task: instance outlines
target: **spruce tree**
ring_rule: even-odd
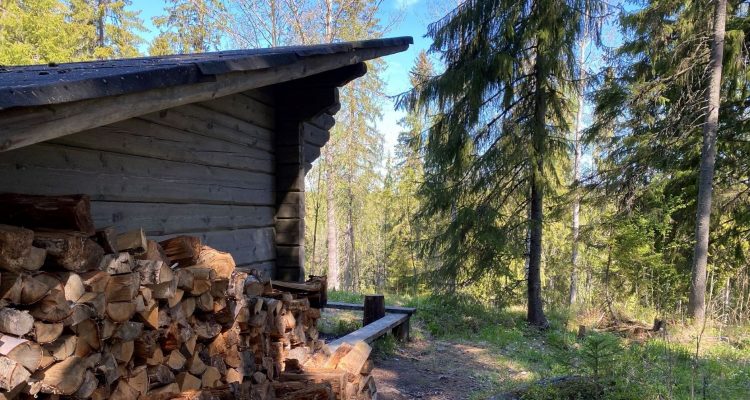
[[[166,15],[154,17],[152,22],[161,31],[154,39],[148,52],[152,55],[195,53],[206,52],[219,49],[222,38],[226,30],[225,21],[225,9],[223,3],[219,0],[168,0],[165,9]]]
[[[522,253],[526,226],[530,237],[527,278],[527,321],[534,326],[546,327],[548,323],[543,311],[541,291],[542,235],[545,191],[554,178],[552,164],[566,153],[568,144],[564,138],[570,128],[569,117],[574,106],[564,93],[574,92],[571,82],[578,76],[575,49],[585,23],[594,31],[594,21],[601,11],[599,2],[555,0],[523,1],[500,0],[469,0],[429,27],[428,34],[434,41],[430,51],[439,55],[445,66],[445,72],[426,81],[421,88],[404,97],[404,105],[438,110],[434,122],[429,129],[425,149],[424,216],[443,217],[444,222],[431,247],[443,257],[443,273],[461,276],[459,284],[473,281],[490,271],[508,274],[507,264]]]

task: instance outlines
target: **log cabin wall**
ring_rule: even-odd
[[[113,226],[120,231],[142,227],[148,235],[157,239],[180,234],[198,235],[207,245],[232,253],[238,265],[256,268],[268,275],[273,273],[276,251],[274,227],[276,213],[274,139],[276,124],[274,98],[266,92],[255,90],[210,101],[177,107],[3,153],[0,157],[0,191],[48,195],[78,193],[88,194],[92,200],[92,212],[97,227]]]

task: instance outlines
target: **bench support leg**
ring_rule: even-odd
[[[404,342],[409,341],[410,337],[410,316],[401,324],[393,328],[392,332],[395,338],[400,341]]]

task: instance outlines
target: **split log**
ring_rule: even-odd
[[[87,292],[100,293],[104,293],[106,289],[107,284],[109,280],[110,276],[107,272],[103,271],[91,271],[80,274],[85,288]]]
[[[12,391],[20,385],[28,381],[31,374],[20,364],[6,357],[0,356],[0,389]]]
[[[161,261],[169,267],[171,267],[171,263],[163,248],[155,241],[151,240],[147,240],[147,247],[145,253],[142,254],[136,257],[139,260],[157,261]]]
[[[175,382],[175,377],[173,373],[170,368],[165,365],[157,365],[152,367],[148,367],[147,372],[148,376],[149,386],[152,389],[166,385]]]
[[[347,371],[351,374],[358,375],[367,361],[372,350],[370,346],[365,341],[360,341],[343,357],[342,357],[336,368]]]
[[[83,399],[90,398],[94,393],[99,385],[98,380],[92,371],[86,370],[83,380],[82,384],[76,392],[75,397]]]
[[[40,344],[44,344],[53,342],[59,338],[63,332],[64,326],[62,323],[45,323],[41,321],[33,321],[33,331],[32,335],[35,341]],[[10,310],[6,308],[7,309],[0,309],[0,327],[5,320],[3,313],[4,310]],[[33,319],[29,314],[29,318]],[[11,333],[10,331],[5,333]]]
[[[324,366],[324,368],[331,369],[336,369],[341,359],[352,350],[352,346],[348,343],[344,342],[336,348],[333,354],[329,357]]]
[[[115,389],[112,393],[110,399],[113,400],[126,400],[137,399],[141,393],[131,386],[124,379],[120,379]]]
[[[179,386],[181,392],[185,392],[189,391],[198,390],[201,388],[202,382],[199,378],[187,372],[182,372],[176,375],[176,382]]]
[[[196,264],[204,265],[215,271],[216,278],[221,279],[229,279],[236,266],[235,262],[231,254],[229,253],[219,251],[208,246],[202,246],[199,253],[198,259],[196,260]]]
[[[93,319],[88,319],[81,322],[73,327],[77,336],[75,354],[80,357],[84,357],[92,353],[100,350],[102,346],[102,339],[99,326]]]
[[[85,286],[82,279],[79,274],[68,272],[62,272],[53,274],[62,285],[66,300],[76,303],[85,292]]]
[[[121,375],[115,358],[110,352],[105,352],[101,359],[101,361],[97,364],[96,368],[100,375],[102,375],[107,385],[110,385],[119,379]]]
[[[0,223],[23,226],[33,229],[53,229],[78,231],[90,236],[95,233],[93,221],[91,217],[89,196],[85,195],[51,196],[16,194],[7,193],[0,195],[0,209],[4,210],[0,218]]]
[[[104,318],[106,310],[106,297],[104,293],[85,292],[77,301],[78,304],[83,304],[89,306],[93,310],[95,315],[99,318]]]
[[[158,299],[165,299],[170,300],[170,306],[172,306],[171,301],[178,296],[181,298],[182,294],[178,292],[178,279],[173,279],[170,281],[149,286],[150,290],[151,288],[153,298]]]
[[[297,390],[284,393],[285,394],[277,395],[279,400],[331,400],[335,398],[330,384],[326,383],[318,383],[316,384],[306,384]]]
[[[115,322],[125,322],[130,320],[135,314],[135,310],[136,306],[134,302],[130,301],[123,301],[119,302],[113,302],[107,303],[106,308],[106,313],[108,318]]]
[[[191,236],[179,236],[162,241],[159,244],[163,247],[165,253],[169,258],[171,263],[178,263],[181,267],[185,267],[195,265],[199,257],[202,245],[199,238]]]
[[[140,283],[140,275],[137,273],[128,273],[124,274],[116,275],[111,276],[106,286],[105,293],[108,303],[116,302],[131,301],[138,295]]]
[[[161,261],[155,260],[138,260],[136,262],[135,271],[140,274],[140,285],[153,285],[171,281],[174,277],[174,274],[169,265]]]
[[[202,375],[206,368],[207,367],[197,353],[188,358],[186,367],[187,367],[189,372],[194,375],[198,376]]]
[[[50,343],[42,345],[56,361],[61,361],[73,355],[76,349],[78,338],[76,335],[67,334],[61,336],[56,340]]]
[[[148,392],[146,399],[170,399],[175,397],[170,394],[179,394],[180,391],[178,383],[170,383],[170,384],[153,389]],[[160,397],[159,396],[169,394],[171,396],[164,397]]]
[[[2,294],[2,298],[7,299],[10,303],[27,305],[36,303],[49,293],[50,285],[58,283],[54,280],[45,279],[45,274],[33,276],[27,273],[9,272],[4,272],[0,281],[0,294]]]
[[[0,335],[0,355],[4,356],[18,363],[31,372],[35,371],[40,367],[43,354],[41,346],[34,342],[25,339],[21,339],[6,335]]]
[[[6,225],[0,225],[0,269],[10,271],[37,271],[43,264],[46,257],[46,250],[32,246],[34,233],[27,229]]]
[[[105,228],[96,230],[94,237],[94,239],[104,250],[106,254],[110,254],[117,253],[117,234],[114,227],[105,227]]]
[[[118,325],[118,326],[114,333],[113,337],[120,340],[125,341],[132,341],[138,338],[142,335],[143,329],[143,324],[138,322],[132,321],[127,321]]]
[[[112,275],[129,273],[133,270],[135,263],[131,254],[127,252],[121,252],[114,254],[106,254],[101,261],[98,269]]]
[[[145,366],[139,366],[132,370],[126,380],[129,386],[136,390],[140,395],[144,395],[148,392],[149,386],[147,367]]]
[[[66,298],[65,297],[63,285],[59,282],[55,285],[50,285],[50,290],[42,299],[34,304],[30,311],[31,315],[35,318],[47,322],[61,322],[71,315],[72,310]],[[37,276],[38,278],[42,276]]]
[[[180,370],[185,366],[186,360],[185,356],[178,350],[174,350],[170,352],[170,353],[166,361],[166,365],[172,369],[176,371]]]
[[[34,318],[27,312],[5,307],[0,307],[0,332],[20,336],[25,335],[31,331],[34,326]]]
[[[32,378],[38,382],[32,383],[32,392],[36,391],[49,394],[72,395],[79,389],[83,382],[84,378],[85,367],[81,358],[76,356],[72,356],[34,374]]]
[[[71,271],[78,272],[84,272],[98,268],[99,263],[104,255],[104,250],[97,243],[85,236],[79,234],[67,232],[35,232],[33,245],[47,250],[47,258],[50,259],[59,266]]]
[[[111,346],[109,351],[112,355],[118,362],[127,363],[132,359],[134,352],[134,341],[117,341]]]
[[[141,255],[145,253],[148,247],[148,242],[142,229],[137,229],[117,235],[116,244],[118,252],[127,252],[134,255]]]
[[[201,376],[201,388],[213,388],[217,387],[221,385],[221,374],[217,368],[212,366],[208,366]]]

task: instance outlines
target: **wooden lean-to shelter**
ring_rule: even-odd
[[[119,231],[141,228],[154,239],[183,234],[199,236],[205,244],[232,254],[238,266],[249,266],[282,280],[301,280],[304,276],[304,176],[328,139],[339,106],[338,88],[366,73],[365,61],[406,50],[413,39],[405,37],[330,44],[88,62],[0,68],[0,192],[48,195],[81,193],[90,196],[95,226],[112,226]]]

